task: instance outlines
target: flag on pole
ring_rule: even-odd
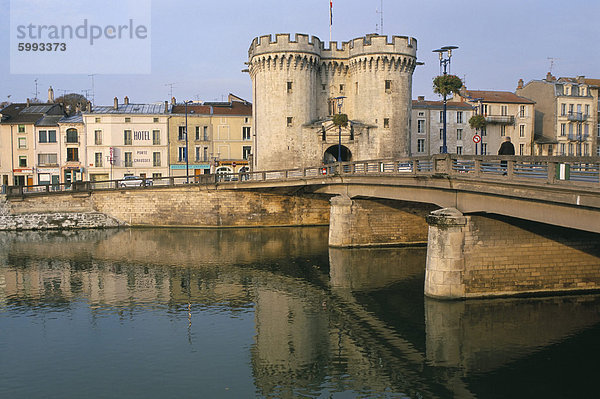
[[[332,26],[332,16],[333,18],[332,7],[333,7],[332,4],[332,0],[330,0],[330,26]]]

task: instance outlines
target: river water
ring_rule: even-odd
[[[600,295],[442,302],[423,298],[423,288],[426,248],[336,249],[327,248],[327,228],[199,230],[195,229],[131,229],[58,232],[0,232],[0,398],[195,398],[312,397],[335,398],[596,398],[600,353]]]

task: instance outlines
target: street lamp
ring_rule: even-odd
[[[338,114],[341,114],[343,103],[344,98],[347,98],[344,96],[340,96],[334,98],[336,101],[338,109]],[[339,131],[338,152],[338,162],[342,162],[341,155],[341,136],[342,128],[340,123],[339,127]]]
[[[187,108],[188,104],[193,102],[190,100],[188,101],[184,101],[185,107],[185,131],[186,149],[185,153],[186,167],[186,181],[189,185],[189,166],[188,155],[189,151],[188,150],[188,122],[187,118],[188,114]]]
[[[452,51],[458,48],[458,46],[445,46],[438,49],[432,51],[439,54],[440,68],[440,74],[447,75],[450,70]],[[446,116],[447,112],[447,95],[444,91],[443,98],[443,140],[442,153],[447,153],[447,120]]]

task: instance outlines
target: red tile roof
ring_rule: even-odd
[[[252,114],[252,104],[247,102],[242,102],[234,101],[225,106],[213,106],[213,115],[228,115],[251,116]]]
[[[188,104],[187,109],[188,114],[192,114],[209,115],[211,114],[211,108],[210,106],[195,104]],[[186,109],[185,105],[178,104],[172,106],[171,114],[185,114],[185,109]]]
[[[417,100],[412,101],[413,108],[443,108],[443,101]],[[447,108],[456,109],[462,109],[469,110],[474,109],[472,105],[465,102],[449,101],[447,103]]]
[[[535,104],[535,102],[531,100],[524,97],[519,96],[511,92],[501,91],[470,90],[465,91],[466,96],[464,95],[462,96],[471,101],[475,99],[481,99],[482,102],[495,103],[507,103],[530,104]]]

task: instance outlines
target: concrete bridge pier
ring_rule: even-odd
[[[600,289],[600,234],[571,229],[497,215],[483,214],[464,215],[455,208],[446,208],[432,212],[427,218],[429,229],[425,283],[425,295],[436,298],[453,299],[544,293],[573,292]]]
[[[427,241],[427,225],[425,218],[432,210],[438,208],[434,205],[401,201],[377,199],[353,198],[343,195],[331,198],[330,216],[329,245],[333,247],[357,247],[407,245],[425,245]]]

